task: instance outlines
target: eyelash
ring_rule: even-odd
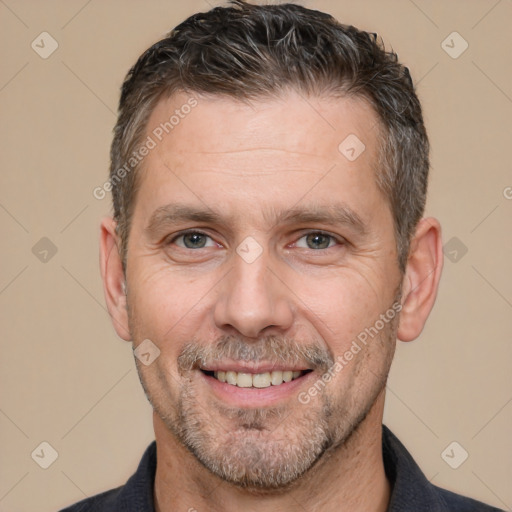
[[[339,245],[343,245],[348,243],[345,239],[339,238],[327,232],[320,230],[313,230],[304,233],[297,239],[296,243],[303,238],[309,235],[321,235],[329,238],[334,241]],[[201,231],[192,229],[181,232],[174,236],[166,242],[166,245],[170,245],[174,243],[179,239],[189,234],[196,234],[200,235],[205,236],[213,240],[211,236]],[[321,252],[334,247],[335,246],[331,246],[324,249],[306,249],[315,252]],[[184,247],[180,247],[181,249],[196,250],[205,248],[203,247],[196,249],[191,249]]]

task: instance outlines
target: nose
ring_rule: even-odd
[[[292,293],[278,276],[275,271],[270,268],[268,259],[264,252],[256,260],[249,263],[237,254],[233,254],[233,266],[219,285],[219,293],[214,312],[214,320],[216,325],[220,330],[231,331],[230,334],[240,334],[248,338],[257,338],[263,335],[280,334],[289,329],[293,322],[293,310],[291,300]]]

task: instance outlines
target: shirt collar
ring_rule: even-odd
[[[382,437],[383,453],[383,458],[386,475],[392,486],[391,496],[387,512],[401,512],[405,510],[425,510],[427,505],[430,512],[435,512],[439,510],[444,510],[444,504],[434,486],[430,483],[405,447],[387,427],[383,425]]]
[[[434,512],[444,506],[434,488],[428,481],[405,447],[387,427],[383,424],[382,439],[383,458],[386,475],[391,484],[392,488],[388,512],[399,512],[405,510],[421,510],[428,503],[430,507],[429,511]],[[154,440],[148,447],[143,456],[136,472],[128,481],[119,494],[119,506],[121,510],[131,511],[140,510],[155,512],[153,493],[157,459],[156,454],[156,444]]]

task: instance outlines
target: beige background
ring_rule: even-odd
[[[129,344],[117,339],[105,308],[98,266],[99,219],[110,211],[110,195],[100,202],[91,192],[107,178],[108,154],[121,80],[140,53],[186,16],[220,3],[213,0],[163,1],[0,1],[2,64],[0,70],[1,148],[0,219],[3,244],[0,272],[0,307],[2,334],[0,385],[0,511],[53,511],[84,497],[122,484],[133,473],[145,447],[153,439],[150,408],[139,385]],[[511,511],[512,503],[512,388],[510,375],[512,318],[512,221],[512,188],[510,128],[512,117],[512,31],[512,4],[511,0],[391,1],[305,0],[304,5],[333,13],[340,21],[380,34],[410,68],[423,104],[433,149],[431,186],[427,212],[442,220],[445,244],[455,236],[468,250],[456,263],[447,258],[437,304],[419,341],[399,345],[390,380],[385,420],[415,456],[429,480]],[[469,453],[469,457],[456,471],[447,465],[440,453],[455,440]],[[48,31],[60,47],[47,59],[42,59],[30,46],[42,31]],[[58,451],[58,459],[45,471],[30,456],[43,440]],[[440,44],[456,30],[470,46],[457,60],[449,56]],[[48,237],[58,250],[43,263],[31,250],[42,237]]]

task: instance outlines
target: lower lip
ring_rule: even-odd
[[[232,405],[241,408],[246,407],[263,407],[273,405],[282,400],[288,399],[293,396],[297,396],[300,388],[309,385],[309,382],[315,378],[315,372],[309,372],[300,377],[289,382],[285,382],[276,386],[272,385],[266,388],[256,388],[252,387],[248,388],[239,387],[231,384],[221,382],[217,379],[198,370],[205,382],[219,399]]]

